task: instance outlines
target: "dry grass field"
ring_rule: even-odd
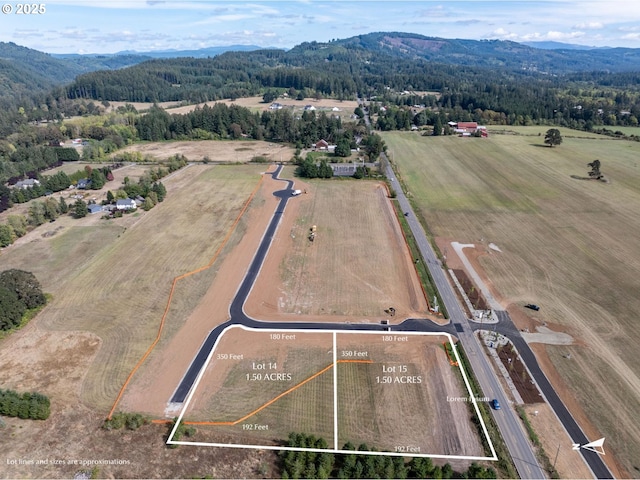
[[[148,155],[158,159],[166,159],[176,154],[185,156],[189,161],[201,161],[207,156],[212,163],[247,163],[255,156],[263,156],[271,162],[287,162],[293,157],[294,149],[283,144],[277,144],[261,141],[226,141],[204,140],[202,141],[175,141],[139,143],[125,147],[114,155],[124,152],[139,152],[144,156]]]
[[[260,315],[278,314],[280,318],[300,319],[300,315],[347,320],[367,318],[375,321],[386,317],[384,310],[391,306],[396,307],[396,318],[405,318],[412,315],[425,316],[427,311],[426,301],[417,279],[413,265],[383,184],[364,181],[347,180],[343,181],[312,181],[303,185],[307,193],[295,198],[294,202],[299,204],[295,223],[280,231],[265,264],[265,272],[279,272],[279,276],[261,274],[252,293],[247,312],[256,313],[254,306],[261,304]],[[308,239],[310,228],[316,225],[316,239],[312,242]]]
[[[319,100],[308,98],[301,100],[280,98],[274,101],[281,104],[285,108],[291,108],[298,112],[302,112],[305,106],[310,105],[314,106],[318,112],[322,111],[348,118],[354,111],[357,106],[357,101],[353,100],[319,99]],[[247,97],[232,100],[227,99],[216,102],[211,102],[194,105],[182,106],[175,108],[171,108],[167,110],[170,114],[175,113],[182,114],[190,112],[196,108],[206,105],[212,106],[216,103],[223,103],[229,106],[233,104],[250,109],[254,111],[264,111],[269,110],[270,103],[264,103],[261,96]],[[338,107],[339,111],[334,112],[333,109]]]
[[[590,138],[581,132],[562,131],[566,139],[561,146],[552,148],[542,146],[544,135],[536,136],[544,127],[520,128],[517,135],[492,135],[486,139],[450,137],[424,137],[408,133],[385,134],[384,138],[414,200],[434,235],[480,246],[488,252],[479,261],[503,306],[522,315],[522,305],[531,301],[543,307],[533,317],[538,324],[545,322],[572,335],[578,341],[572,346],[546,346],[545,350],[568,392],[559,385],[561,395],[570,403],[576,398],[580,407],[573,412],[589,434],[607,437],[606,446],[632,477],[640,472],[640,428],[636,420],[640,415],[640,365],[637,361],[640,333],[636,327],[637,313],[640,309],[640,223],[640,144],[597,136]],[[587,163],[595,159],[602,161],[601,169],[610,183],[574,179],[570,175],[587,176]],[[487,249],[488,242],[496,244],[503,253]]]
[[[471,422],[467,402],[447,399],[469,399],[456,367],[451,366],[441,345],[447,337],[356,334],[338,334],[336,346],[337,374],[338,444],[334,446],[333,361],[333,338],[331,333],[265,332],[232,328],[223,335],[182,420],[196,423],[199,432],[194,440],[216,443],[265,445],[285,439],[290,431],[301,431],[325,438],[331,448],[341,448],[348,440],[357,445],[364,443],[381,450],[439,455],[483,456],[482,442]]]
[[[328,371],[301,385],[304,381],[325,370],[332,362],[332,333],[274,333],[233,328],[226,331],[221,338],[210,363],[185,414],[184,421],[211,422],[208,426],[198,425],[200,436],[195,440],[238,444],[244,442],[255,444],[271,443],[278,439],[285,439],[290,431],[305,431],[332,440],[333,417],[329,414],[332,410],[332,372]],[[269,405],[267,404],[291,388],[291,392]],[[268,426],[261,429],[246,427],[254,425]],[[224,421],[234,425],[223,425]]]
[[[134,221],[125,229],[116,221],[85,228],[73,226],[59,235],[38,242],[35,246],[44,256],[36,258],[30,244],[3,252],[3,264],[33,271],[43,282],[45,289],[55,296],[38,318],[38,327],[51,331],[65,331],[76,330],[94,333],[102,339],[102,345],[82,384],[82,400],[89,406],[108,410],[129,371],[154,339],[173,277],[206,264],[213,255],[246,199],[260,178],[258,166],[191,166],[166,181],[168,196],[164,202],[149,212],[137,212],[124,218]],[[184,315],[203,293],[201,287],[186,292],[193,300],[183,302],[182,308],[172,312],[171,328],[177,328]],[[12,386],[12,375],[4,372],[3,385]]]
[[[78,220],[64,218],[46,225],[26,242],[3,249],[0,261],[2,268],[20,268],[33,271],[53,298],[45,309],[26,327],[0,341],[0,386],[21,391],[35,390],[48,395],[52,403],[52,416],[44,422],[6,418],[3,434],[13,439],[4,449],[7,459],[23,459],[28,462],[55,458],[63,460],[62,464],[7,463],[2,472],[9,478],[71,478],[79,471],[92,469],[71,461],[93,459],[124,459],[124,464],[98,467],[101,476],[123,478],[169,478],[212,475],[228,478],[254,477],[261,462],[274,462],[263,452],[235,452],[194,449],[178,454],[162,445],[166,426],[146,426],[137,432],[105,432],[100,426],[126,376],[155,336],[173,276],[207,264],[250,194],[258,184],[263,166],[209,166],[190,166],[163,180],[169,192],[166,200],[148,213],[140,211],[113,221],[103,221],[93,216]],[[216,274],[217,262],[214,267],[189,279],[175,292],[164,335],[173,335],[207,290]],[[241,220],[221,256],[220,262],[231,252],[248,226]],[[257,197],[252,204],[260,207],[266,200]],[[190,358],[193,351],[183,352]]]
[[[483,444],[470,420],[469,405],[465,402],[447,399],[468,399],[469,395],[456,367],[451,366],[441,343],[449,340],[443,336],[357,335],[338,335],[339,354],[344,351],[350,359],[364,351],[371,363],[346,363],[338,365],[339,444],[351,441],[356,445],[363,443],[376,446],[380,450],[439,455],[483,456]]]

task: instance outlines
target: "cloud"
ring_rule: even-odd
[[[600,22],[584,22],[574,25],[573,28],[576,29],[584,30],[586,29],[593,30],[600,29],[604,28],[604,25]]]
[[[492,33],[488,36],[491,38],[496,38],[504,40],[515,40],[519,38],[517,34],[513,32],[508,31],[501,27],[497,29],[491,32]]]
[[[625,40],[640,41],[640,32],[635,32],[637,33],[628,33],[622,36],[621,38]]]
[[[504,40],[521,41],[561,41],[577,39],[585,37],[585,32],[581,31],[562,32],[560,31],[549,31],[545,33],[535,32],[524,34],[518,34],[514,32],[506,30],[503,28],[499,28],[491,32],[489,38],[496,38]]]

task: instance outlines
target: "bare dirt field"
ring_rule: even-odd
[[[378,183],[351,181],[315,181],[304,184],[305,193],[291,202],[299,208],[294,223],[283,224],[267,258],[263,271],[273,273],[260,275],[246,307],[247,313],[257,318],[300,320],[309,316],[327,321],[378,321],[389,316],[383,311],[392,305],[396,310],[396,317],[390,320],[400,320],[411,316],[425,318],[428,307],[415,273],[409,253],[383,185]],[[316,225],[315,241],[307,239],[311,228]]]
[[[218,443],[265,445],[283,441],[291,431],[304,431],[326,439],[330,448],[339,448],[349,440],[356,445],[364,443],[382,450],[423,454],[483,456],[482,442],[471,422],[468,402],[450,400],[469,399],[456,368],[450,365],[442,345],[447,336],[403,336],[379,334],[336,334],[337,373],[333,371],[333,337],[331,333],[248,331],[233,327],[222,338],[184,416],[186,423],[194,422],[199,430],[194,440]],[[333,374],[337,374],[338,445],[333,446]]]
[[[266,157],[271,162],[287,162],[293,157],[294,149],[288,146],[266,142],[249,140],[241,141],[227,141],[204,140],[200,141],[175,141],[140,143],[128,146],[116,153],[126,152],[139,152],[144,155],[149,155],[157,159],[165,159],[175,155],[184,155],[189,161],[200,161],[207,157],[212,163],[246,163],[256,156]]]
[[[640,415],[640,367],[632,359],[640,338],[634,323],[640,303],[637,293],[640,289],[640,243],[627,241],[640,235],[637,157],[640,147],[635,143],[581,135],[567,135],[561,147],[545,148],[536,134],[490,135],[488,139],[429,138],[403,133],[384,136],[405,182],[434,236],[466,243],[475,243],[481,254],[476,261],[495,297],[511,314],[519,328],[528,328],[533,332],[540,325],[571,335],[575,340],[572,345],[534,345],[535,350],[553,384],[590,438],[607,437],[605,460],[616,475],[627,477],[640,469],[640,431],[631,419]],[[571,175],[586,175],[586,164],[596,158],[601,160],[604,172],[611,183],[577,181]],[[526,312],[521,306],[531,302],[542,306],[540,312]],[[487,248],[492,241],[502,252]],[[455,254],[449,249],[448,259]],[[546,352],[546,362],[540,352]]]

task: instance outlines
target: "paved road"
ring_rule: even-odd
[[[546,400],[562,423],[573,443],[583,445],[596,439],[588,439],[560,398],[540,367],[533,352],[513,323],[507,311],[496,311],[499,321],[495,326],[496,331],[508,337],[516,348]],[[582,456],[596,478],[603,479],[614,478],[612,474],[598,453],[584,449],[579,449]],[[571,448],[570,444],[566,445],[565,449]],[[474,329],[481,328],[474,324]]]
[[[478,330],[483,326],[468,322],[437,258],[422,229],[391,168],[387,162],[387,176],[392,179],[399,203],[404,212],[409,212],[407,219],[422,254],[451,319],[459,332],[459,337],[465,347],[477,348],[477,352],[482,352],[475,337],[469,334],[470,330]],[[500,322],[496,326],[496,330],[509,338],[517,348],[523,360],[546,399],[568,433],[573,443],[583,445],[596,439],[588,439],[560,398],[540,367],[532,350],[523,338],[506,311],[495,310]],[[506,435],[502,425],[498,422],[499,427],[506,441],[520,475],[525,478],[524,470],[530,471],[535,479],[538,475],[526,465],[532,461],[530,457],[522,452],[514,454],[512,441],[523,442],[514,435],[513,426],[509,427],[512,431]],[[598,453],[580,448],[580,452],[596,478],[613,478],[612,474]],[[482,375],[475,364],[471,365],[477,377]],[[480,382],[486,395],[485,383]],[[516,461],[516,457],[523,458],[520,462]],[[515,414],[509,409],[510,414],[515,418]],[[507,404],[499,398],[501,405]],[[498,421],[501,415],[494,415]]]
[[[421,225],[415,215],[384,154],[381,154],[382,160],[386,165],[386,173],[397,195],[397,200],[402,211],[406,213],[406,218],[421,254],[428,267],[433,280],[455,329],[456,333],[466,352],[473,371],[485,396],[498,399],[503,408],[499,411],[494,411],[494,417],[511,455],[517,470],[521,478],[544,478],[545,474],[538,464],[537,459],[519,419],[514,411],[509,405],[507,397],[498,380],[482,349],[452,288],[449,283],[441,264],[430,244]]]
[[[268,322],[256,320],[246,315],[243,308],[262,266],[274,237],[288,201],[292,198],[291,194],[294,181],[288,180],[281,180],[286,183],[285,189],[273,193],[281,199],[276,209],[246,274],[230,306],[230,320],[218,326],[210,332],[198,351],[191,364],[171,398],[170,403],[180,403],[184,402],[218,337],[227,326],[240,324],[251,328],[290,329],[313,329],[356,330],[384,330],[388,328],[394,331],[414,331],[437,332],[447,331],[454,333],[451,327],[443,327],[424,319],[408,319],[397,325],[334,323],[292,322]],[[272,175],[277,179],[281,170],[280,166]]]

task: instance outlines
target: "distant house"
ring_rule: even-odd
[[[329,145],[328,142],[323,139],[319,140],[321,141],[315,142],[317,143],[313,145],[313,148],[316,150],[328,150]]]
[[[89,213],[92,214],[101,213],[103,210],[102,206],[97,204],[89,204],[88,207]]]
[[[129,198],[125,199],[121,199],[117,200],[116,205],[116,209],[119,210],[129,210],[136,209],[136,205],[135,201]]]
[[[485,126],[478,125],[478,122],[449,122],[449,125],[453,127],[454,131],[462,136],[470,136],[479,132],[483,137],[487,137],[487,130]]]
[[[76,188],[79,189],[85,189],[89,188],[91,184],[91,180],[86,178],[85,179],[81,179],[77,181]]]
[[[40,185],[40,182],[36,179],[25,179],[27,180],[23,180],[16,182],[15,187],[16,188],[25,189],[34,187]]]

